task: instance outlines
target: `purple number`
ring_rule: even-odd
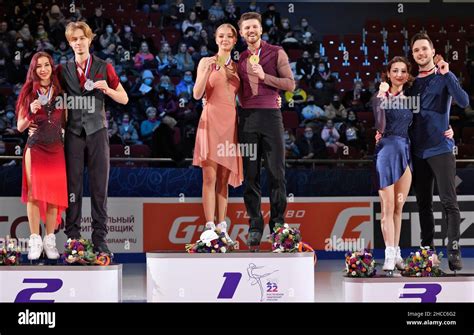
[[[23,290],[18,293],[16,297],[14,302],[27,303],[33,302],[44,303],[54,303],[54,300],[33,300],[32,298],[33,294],[38,293],[48,293],[57,292],[63,285],[63,280],[56,278],[47,278],[49,279],[43,278],[38,279],[34,278],[29,279],[24,279],[22,283],[44,283],[47,285],[42,288],[28,288]]]
[[[422,303],[432,303],[437,301],[437,294],[441,293],[442,288],[440,284],[405,284],[403,289],[415,289],[424,288],[426,292],[420,293],[401,293],[399,298],[420,298]]]
[[[241,279],[242,275],[241,273],[227,272],[222,276],[226,278],[224,282],[217,298],[220,299],[232,299],[239,283]]]

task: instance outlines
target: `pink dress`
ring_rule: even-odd
[[[237,74],[237,65],[232,61],[228,66],[218,69],[213,69],[206,84],[205,92],[206,104],[203,110],[198,127],[195,144],[193,161],[193,165],[202,167],[204,162],[210,160],[224,167],[230,171],[229,184],[234,187],[240,186],[243,181],[243,174],[242,159],[238,145],[237,126],[236,95],[240,85],[240,80]]]

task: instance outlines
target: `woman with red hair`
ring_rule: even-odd
[[[55,73],[53,60],[50,55],[44,52],[38,52],[32,58],[27,75],[26,81],[22,88],[17,103],[16,110],[18,123],[17,128],[21,132],[29,128],[32,123],[36,124],[37,130],[28,138],[23,157],[22,202],[26,203],[30,232],[28,259],[33,260],[38,260],[44,250],[48,259],[58,259],[59,255],[56,245],[54,232],[61,222],[61,214],[68,205],[65,160],[62,138],[62,131],[65,119],[65,110],[57,107],[56,100],[62,91]],[[40,218],[46,225],[46,234],[43,241],[40,232]]]

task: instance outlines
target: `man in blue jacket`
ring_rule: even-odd
[[[468,95],[461,87],[455,75],[449,71],[449,65],[439,56],[435,57],[435,50],[429,36],[423,33],[417,33],[411,40],[412,55],[419,67],[419,73],[415,80],[411,89],[411,96],[420,96],[421,102],[419,112],[414,114],[411,134],[414,170],[414,185],[419,209],[421,232],[421,245],[433,247],[434,232],[433,199],[434,180],[435,179],[447,222],[447,232],[448,242],[447,246],[449,267],[451,271],[462,270],[462,263],[459,243],[460,233],[460,211],[458,206],[455,186],[456,164],[454,153],[454,140],[446,137],[444,133],[449,127],[450,108],[452,99],[462,108],[468,107],[469,101]]]

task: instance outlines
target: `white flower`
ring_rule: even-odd
[[[280,250],[283,251],[285,250],[284,246],[280,246]]]
[[[219,238],[219,237],[215,231],[211,230],[205,230],[200,236],[200,240],[206,244],[211,241]]]
[[[72,253],[73,255],[77,253],[77,251],[76,250],[72,250]]]
[[[357,260],[356,265],[359,265],[360,263],[360,261],[358,261]]]
[[[288,234],[289,232],[289,230],[288,229],[284,229],[283,232],[283,234]]]
[[[68,259],[73,259],[74,258],[71,254],[70,256],[69,254]]]
[[[223,254],[224,253],[226,252],[226,248],[225,247],[221,247],[220,250]]]
[[[211,247],[211,243],[209,242],[207,242],[206,245],[207,247]]]
[[[70,243],[72,240],[70,237],[67,241],[67,243]]]
[[[355,270],[354,272],[353,270],[351,274],[353,275],[351,276],[353,276],[357,275],[356,274]]]
[[[289,229],[289,226],[286,222],[283,226],[284,228]]]
[[[416,276],[420,277],[418,276],[421,276],[421,274],[422,273],[418,272],[417,271]]]
[[[417,256],[415,257],[420,257],[420,253],[418,252],[417,251],[415,255]]]
[[[390,87],[388,83],[384,82],[382,82],[379,87],[379,90],[384,93],[388,91]]]

